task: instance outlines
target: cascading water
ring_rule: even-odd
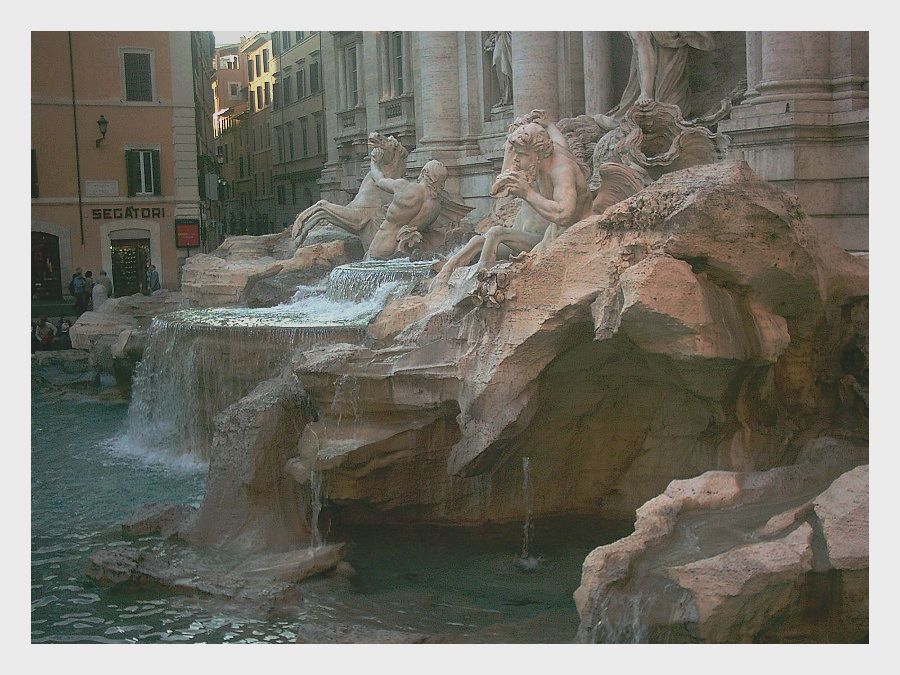
[[[535,570],[539,564],[539,558],[530,555],[530,544],[533,531],[533,525],[531,521],[533,510],[532,490],[530,476],[530,457],[522,457],[523,483],[523,505],[525,514],[525,518],[523,528],[523,539],[521,555],[517,563],[522,570],[529,571]]]
[[[309,482],[311,499],[310,500],[310,548],[316,548],[324,545],[324,537],[319,528],[319,518],[323,504],[323,478],[320,472],[313,470],[310,474]]]
[[[406,291],[410,290],[415,284],[429,276],[434,260],[413,262],[406,258],[386,261],[368,260],[336,267],[331,273],[328,284],[327,297],[332,300],[341,301],[360,301],[373,296],[378,289],[386,284],[395,283],[403,285]]]
[[[350,422],[354,432],[358,417],[360,387],[358,379],[355,375],[345,374],[339,377],[335,383],[335,391],[331,407],[333,413],[337,415],[337,428],[340,429],[344,420],[345,413],[350,416]]]
[[[334,268],[325,285],[299,287],[294,297],[286,303],[270,308],[215,308],[182,310],[156,318],[149,329],[146,351],[135,372],[124,441],[128,446],[178,457],[188,454],[205,459],[216,414],[245,395],[258,383],[275,375],[297,349],[309,348],[327,341],[359,341],[365,338],[367,325],[391,297],[408,292],[430,273],[432,261],[412,262],[407,259],[355,263]]]

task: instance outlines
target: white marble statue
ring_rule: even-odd
[[[607,114],[597,116],[597,121],[607,129],[614,128],[634,104],[653,100],[664,104],[677,105],[685,115],[690,113],[688,102],[689,89],[687,71],[687,59],[691,48],[710,52],[715,46],[712,33],[701,31],[629,31],[628,35],[631,41],[633,49],[629,79],[619,104]]]
[[[391,194],[378,186],[371,173],[364,178],[357,194],[351,202],[345,206],[321,200],[309,207],[298,215],[293,225],[292,236],[296,246],[301,246],[311,230],[319,224],[332,224],[359,236],[364,248],[368,249],[381,225],[385,209],[392,199]],[[377,151],[379,172],[382,177],[387,179],[402,178],[405,172],[408,152],[394,136],[384,136],[376,132],[369,133],[368,143],[373,157]]]
[[[512,123],[506,142],[503,166],[491,189],[492,196],[499,198],[510,196],[519,197],[523,202],[512,227],[493,226],[483,235],[476,235],[456,254],[446,262],[435,279],[434,284],[445,283],[456,268],[469,264],[480,252],[479,268],[495,264],[501,244],[509,253],[517,254],[546,246],[567,228],[590,214],[592,196],[587,184],[588,167],[571,152],[562,133],[539,111],[534,111]]]
[[[385,217],[369,245],[366,258],[387,259],[399,252],[409,254],[423,242],[423,235],[437,220],[442,208],[441,193],[447,177],[447,170],[440,161],[431,160],[424,165],[417,181],[386,177],[380,167],[382,149],[376,147],[371,154],[370,175],[379,188],[393,195]]]
[[[489,33],[485,43],[484,50],[492,53],[492,67],[500,88],[500,95],[496,105],[503,106],[512,104],[512,62],[511,31],[495,31]]]

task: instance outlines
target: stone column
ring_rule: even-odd
[[[605,31],[601,32],[584,32],[582,37],[583,45],[585,104],[585,112],[589,115],[604,114],[614,107],[612,84],[612,62],[610,33]]]
[[[514,115],[519,116],[536,109],[545,110],[551,119],[557,119],[559,114],[558,57],[558,46],[557,33],[552,31],[536,31],[532,32],[512,32],[512,55]]]
[[[830,56],[829,33],[824,31],[780,32],[761,32],[761,51],[760,78],[756,88],[760,95],[756,102],[774,101],[799,98],[807,100],[831,100],[830,87]]]
[[[456,32],[445,31],[421,33],[418,47],[418,68],[420,72],[422,97],[416,106],[417,117],[421,117],[423,125],[423,135],[419,143],[423,145],[442,145],[452,149],[457,149],[460,133],[460,112],[458,50],[458,36]]]
[[[747,32],[746,39],[748,98],[733,110],[731,116],[719,124],[719,130],[731,136],[729,156],[746,160],[761,177],[795,193],[813,225],[839,245],[853,252],[868,251],[868,80],[865,64],[868,51],[855,32]]]
[[[762,71],[762,32],[746,32],[746,56],[747,82],[746,99],[754,98],[760,94],[756,88],[761,79]]]

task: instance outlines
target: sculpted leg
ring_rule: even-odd
[[[496,262],[498,248],[502,244],[511,249],[513,255],[530,250],[541,241],[542,236],[502,226],[493,226],[486,234],[479,264],[480,268],[492,265]]]
[[[463,248],[449,259],[448,259],[432,283],[436,285],[441,284],[446,284],[454,270],[460,267],[469,264],[478,252],[481,251],[485,237],[481,235],[474,235]]]
[[[327,221],[353,234],[359,234],[367,221],[366,216],[356,209],[352,209],[321,200],[307,209],[297,217],[294,227],[294,239],[298,246],[303,243],[311,230],[323,221]]]

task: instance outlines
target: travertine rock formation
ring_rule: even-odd
[[[215,431],[209,455],[209,468],[203,504],[195,518],[181,529],[180,535],[194,544],[242,552],[284,549],[308,543],[309,521],[301,517],[300,504],[309,503],[308,488],[286,475],[284,469],[286,462],[297,454],[297,442],[310,414],[302,389],[294,378],[288,375],[263,382],[247,395],[225,409],[215,420]]]
[[[837,439],[821,438],[807,445],[799,463],[762,472],[733,472],[711,471],[691,479],[673,481],[662,494],[638,508],[634,534],[597,549],[587,556],[575,599],[581,618],[578,638],[582,641],[700,641],[709,642],[798,641],[849,642],[866,640],[868,633],[868,465],[848,468],[867,460],[866,450]]]
[[[91,365],[97,373],[108,373],[116,376],[123,384],[130,380],[131,372],[136,362],[141,358],[146,342],[147,331],[154,317],[183,308],[187,304],[182,292],[159,290],[148,296],[139,294],[109,299],[97,310],[83,313],[69,331],[73,349],[89,351]]]
[[[859,352],[851,319],[867,302],[867,265],[815,236],[791,195],[758,179],[743,162],[728,162],[672,172],[633,197],[571,227],[544,251],[504,265],[504,280],[478,279],[472,270],[457,270],[447,288],[394,301],[371,325],[372,344],[330,344],[297,356],[293,367],[318,412],[319,421],[305,427],[301,448],[315,447],[331,501],[340,502],[347,518],[397,518],[473,522],[521,516],[521,456],[531,457],[535,513],[586,512],[626,518],[675,478],[695,476],[710,469],[762,470],[794,461],[801,443],[836,425],[865,436],[865,409],[842,401],[840,383],[850,354]]]
[[[186,299],[196,306],[207,307],[247,303],[250,295],[255,301],[251,305],[276,304],[290,298],[298,285],[312,283],[324,276],[337,265],[360,259],[363,255],[357,239],[342,239],[305,246],[293,250],[289,232],[274,235],[229,237],[213,254],[201,254],[190,257],[185,263],[182,272],[182,291]],[[266,291],[254,288],[267,285]]]

